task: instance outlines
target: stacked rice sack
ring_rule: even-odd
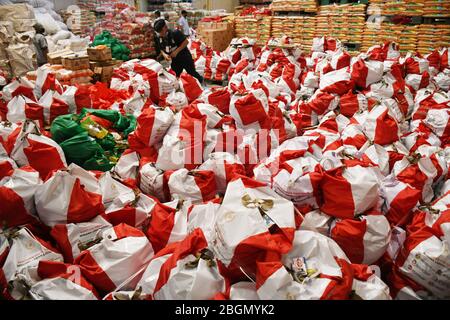
[[[116,70],[110,87],[90,91],[92,107],[115,110],[123,114],[133,114],[137,119],[136,129],[128,137],[129,146],[110,172],[89,171],[67,162],[61,149],[45,130],[47,116],[29,121],[29,116],[40,110],[38,99],[49,92],[56,96],[67,91],[49,78],[42,83],[11,83],[3,89],[0,109],[9,121],[0,122],[0,219],[5,222],[0,235],[0,286],[3,298],[19,299],[224,299],[448,299],[449,246],[448,113],[450,105],[448,47],[422,57],[410,54],[402,56],[395,44],[389,43],[373,47],[355,57],[349,55],[337,39],[315,38],[311,53],[267,46],[258,51],[252,46],[232,47],[223,54],[231,61],[228,87],[203,88],[195,78],[184,72],[178,79],[154,60],[130,60]],[[66,103],[79,108],[75,91]],[[9,102],[19,96],[26,102],[21,104]],[[273,43],[290,43],[288,38]]]

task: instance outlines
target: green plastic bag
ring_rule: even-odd
[[[97,143],[101,146],[103,150],[107,151],[108,150],[113,150],[115,147],[116,143],[112,134],[108,134],[105,138],[101,139],[96,139]]]
[[[99,152],[102,153],[103,151],[101,147],[97,143],[95,139],[89,136],[87,132],[83,130],[84,131],[66,140],[60,144],[69,163],[73,162],[81,166],[88,160],[93,157]]]
[[[110,163],[109,159],[106,156],[103,152],[97,152],[94,156],[84,162],[82,166],[84,168],[87,170],[92,170],[107,171],[111,170],[114,165]]]
[[[124,129],[123,132],[123,137],[126,138],[127,138],[129,134],[133,132],[136,128],[137,124],[137,120],[136,117],[130,114],[127,114],[127,118],[129,119],[129,124],[128,128]]]
[[[70,114],[66,114],[68,115],[63,115],[59,116],[52,122],[50,130],[53,139],[58,143],[60,143],[80,133],[84,132],[84,129],[80,127],[77,122],[78,118],[76,115]]]
[[[129,58],[130,50],[121,42],[116,38],[111,35],[112,34],[107,31],[103,31],[103,32],[95,37],[92,46],[103,45],[105,45],[111,48],[112,57],[118,60],[129,60]]]

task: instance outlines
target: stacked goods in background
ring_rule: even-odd
[[[82,36],[88,35],[91,31],[91,29],[95,26],[96,22],[96,17],[94,12],[87,9],[81,9],[79,10],[75,10],[66,12],[65,16],[67,20],[66,21],[69,28],[74,34]]]
[[[424,16],[441,17],[450,17],[450,1],[446,0],[431,0],[429,1],[424,1],[424,5],[423,14]]]
[[[197,30],[197,34],[200,40],[204,41],[203,42],[214,50],[219,51],[224,51],[229,45],[234,35],[233,29],[233,25],[229,21],[215,22],[204,22],[200,21]]]
[[[29,71],[36,69],[36,55],[34,45],[32,40],[35,34],[33,26],[36,22],[32,6],[24,4],[16,4],[14,5],[6,5],[0,6],[0,70],[9,78],[16,76],[17,77],[25,75]]]
[[[137,12],[135,8],[124,5],[116,5],[113,9],[106,12],[103,20],[94,28],[92,36],[97,35],[104,31],[109,31],[113,37],[117,38],[121,42],[130,50],[129,58],[141,58],[150,57],[155,54],[155,48],[153,36],[154,34],[152,27],[152,19],[150,13]]]
[[[120,3],[124,3],[124,1],[122,0],[77,0],[77,4],[80,8],[89,10],[94,11],[102,12],[103,11],[109,10],[113,8],[115,4]]]
[[[376,14],[385,15],[395,15],[418,16],[422,16],[426,7],[426,1],[422,0],[414,0],[394,1],[374,0],[370,0],[367,12],[368,15]]]
[[[239,16],[235,17],[235,31],[236,37],[250,37],[256,40],[255,37],[257,35],[258,25],[257,20],[255,17],[251,16]]]
[[[422,54],[428,53],[434,50],[435,48],[446,47],[450,46],[450,25],[434,24],[422,24],[418,26],[417,47],[417,51]]]
[[[171,11],[192,10],[193,8],[192,3],[188,2],[167,2],[163,4],[163,10],[166,11]]]
[[[262,45],[266,44],[267,42],[271,37],[271,31],[272,21],[273,17],[268,15],[258,15],[256,16],[257,20],[257,26],[258,30],[257,39],[257,44]]]
[[[332,4],[328,5],[320,6],[317,18],[317,26],[315,35],[317,37],[325,35],[339,38],[341,41],[359,44],[362,44],[363,40],[363,35],[365,23],[365,12],[366,4],[344,4],[340,5]]]
[[[381,41],[392,41],[397,43],[400,47],[400,51],[404,53],[408,51],[416,51],[419,31],[419,25],[410,25],[396,24],[389,22],[383,22],[379,26],[368,22],[364,31],[363,44],[362,49],[363,51],[380,42]],[[438,47],[437,45],[434,46]]]
[[[272,32],[271,36],[275,38],[280,38],[286,36],[292,39],[292,43],[299,45],[303,49],[310,48],[312,44],[313,39],[316,26],[316,16],[274,16],[272,22]]]
[[[317,1],[315,0],[273,0],[271,7],[273,11],[294,11],[313,12],[317,12],[318,10]]]

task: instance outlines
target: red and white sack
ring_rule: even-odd
[[[21,299],[28,293],[23,291],[24,287],[22,283],[26,283],[28,286],[32,286],[38,279],[36,272],[40,261],[50,261],[63,262],[63,256],[47,242],[33,235],[29,229],[25,228],[22,228],[15,233],[10,246],[8,255],[2,268],[6,283],[10,284],[9,292],[14,299]]]
[[[393,176],[389,176],[382,181],[381,188],[381,196],[384,201],[384,206],[382,207],[387,219],[391,224],[396,225],[405,220],[410,212],[418,205],[421,197],[421,190],[415,188],[404,182],[396,180]]]
[[[347,92],[353,88],[354,84],[351,78],[351,74],[349,72],[348,68],[343,68],[338,70],[329,72],[320,76],[319,89],[324,92],[337,94],[341,95]]]
[[[369,113],[364,124],[364,131],[368,138],[374,143],[381,145],[385,145],[393,143],[399,140],[399,125],[397,120],[395,116],[386,105],[382,104],[373,108]]]
[[[50,234],[58,245],[64,257],[64,262],[73,263],[74,259],[78,257],[82,251],[87,249],[101,240],[103,231],[112,227],[112,225],[101,216],[98,216],[87,222],[78,223],[58,224],[53,227]]]
[[[432,130],[434,134],[445,141],[450,135],[450,109],[432,109],[427,112],[426,117],[423,122],[426,126]]]
[[[445,91],[449,91],[450,87],[450,69],[445,69],[444,71],[437,74],[433,79],[434,81],[441,90]]]
[[[246,130],[251,129],[256,130],[263,129],[267,129],[271,127],[270,121],[268,116],[269,108],[268,98],[262,89],[257,89],[244,96],[234,95],[232,96],[230,104],[230,113],[239,128]]]
[[[45,180],[51,171],[65,169],[67,164],[63,150],[55,141],[45,136],[38,133],[36,134],[31,133],[27,134],[23,131],[16,137],[14,146],[11,152],[11,158],[20,166],[25,166],[29,165],[39,172],[41,179]],[[25,129],[26,124],[24,124],[22,129]]]
[[[92,102],[89,90],[89,86],[85,85],[80,85],[78,86],[67,86],[61,95],[57,95],[58,99],[64,101],[69,107],[70,113],[77,114],[81,112],[82,108],[92,108]]]
[[[233,123],[229,125],[224,123],[220,129],[208,129],[206,133],[205,141],[205,145],[203,155],[203,159],[208,159],[211,153],[220,152],[225,152],[233,154],[237,152],[237,145],[240,140],[244,134],[243,130],[238,129],[237,130]]]
[[[348,117],[352,117],[356,112],[363,111],[368,109],[368,101],[366,97],[362,94],[360,93],[355,94],[350,91],[350,92],[347,93],[341,96],[339,101],[340,107],[340,113]]]
[[[280,163],[280,171],[273,177],[272,186],[273,190],[281,196],[291,201],[296,205],[309,205],[314,208],[318,208],[320,196],[319,193],[319,187],[322,176],[322,170],[319,162],[310,156],[306,156],[290,160]]]
[[[345,275],[340,265],[337,260],[342,260],[348,264],[346,255],[333,240],[316,232],[305,230],[295,231],[295,236],[292,248],[287,254],[283,255],[281,262],[262,262],[258,263],[256,281],[257,293],[260,299],[279,300],[296,300],[343,299],[347,298],[351,290],[351,278],[349,283],[343,279]],[[288,272],[287,267],[291,270],[298,270],[306,269],[309,271],[304,281],[300,282],[296,281],[293,276]]]
[[[40,219],[45,225],[52,227],[57,224],[75,223],[86,222],[103,213],[105,209],[102,202],[102,196],[99,192],[97,180],[82,169],[72,164],[68,170],[63,170],[57,171],[45,182],[37,187],[35,194],[35,199],[36,209]],[[72,171],[73,168],[82,172],[84,176],[79,176],[76,172]]]
[[[440,109],[448,107],[450,100],[446,95],[441,92],[437,91],[433,91],[426,89],[420,89],[416,94],[414,101],[414,111],[412,117],[413,120],[425,119],[429,109]]]
[[[308,100],[307,104],[310,109],[320,117],[321,116],[337,108],[339,104],[339,96],[319,90],[317,90],[312,97]]]
[[[377,82],[381,80],[383,76],[384,68],[383,63],[379,61],[358,59],[352,64],[351,69],[351,77],[354,81],[356,86],[361,88],[365,88],[372,84]]]
[[[328,37],[323,37],[319,38],[317,37],[313,39],[313,42],[311,50],[313,52],[317,52],[334,51],[342,46],[339,40],[336,40],[332,38]]]
[[[230,290],[229,299],[232,300],[259,300],[259,298],[256,291],[256,283],[246,281],[242,281],[231,285]]]
[[[188,233],[188,210],[191,204],[190,201],[182,201],[174,200],[174,201],[162,204],[163,203],[157,203],[152,212],[152,217],[145,232],[152,246],[153,250],[156,254],[170,244],[180,241],[186,237]]]
[[[363,127],[358,124],[350,124],[345,127],[342,131],[341,136],[342,141],[344,145],[353,146],[359,150],[363,148],[362,147],[368,143],[368,139],[364,133],[363,128]]]
[[[381,81],[371,84],[368,89],[366,93],[366,97],[375,98],[377,101],[384,97],[386,98],[390,98],[400,89],[397,81],[399,80],[390,73],[386,73],[383,77]]]
[[[194,203],[199,203],[208,201],[214,198],[216,194],[216,190],[215,175],[213,171],[205,170],[196,170],[190,171],[186,169],[182,168],[171,173],[168,179],[168,186],[172,200],[188,200]]]
[[[39,99],[49,91],[56,91],[59,93],[63,93],[63,88],[57,79],[55,74],[53,73],[51,69],[45,67],[41,67],[37,69],[37,76],[35,84],[34,91],[36,98]]]
[[[390,241],[390,228],[389,223],[384,215],[379,214],[377,215],[369,215],[363,216],[360,220],[356,219],[348,219],[338,220],[333,223],[330,229],[330,237],[340,246],[352,263],[361,264],[371,264],[377,261],[385,252]]]
[[[140,161],[138,153],[127,148],[123,153],[114,167],[113,172],[117,174],[123,181],[128,182],[133,182],[134,185],[138,177],[139,171],[139,161]]]
[[[450,259],[448,247],[449,233],[448,227],[444,229],[444,235],[441,239],[436,236],[429,227],[423,227],[409,234],[406,239],[394,264],[399,268],[400,273],[411,279],[425,288],[435,296],[440,299],[449,299],[450,293],[448,289],[450,285],[448,275],[449,269],[448,267]]]
[[[219,111],[216,107],[208,103],[197,103],[195,106],[201,114],[206,116],[207,123],[207,127],[210,128],[215,128],[220,127],[223,122],[225,115]]]
[[[1,180],[5,177],[11,175],[14,170],[17,169],[17,165],[14,160],[11,159],[5,155],[2,155],[1,150],[0,148],[0,180]]]
[[[394,300],[430,300],[437,298],[434,296],[422,286],[417,283],[400,272],[397,267],[394,266],[391,272],[387,276],[387,282],[390,288],[390,293]]]
[[[376,172],[376,167],[364,166],[357,163],[355,165],[351,165],[340,167],[325,171],[323,175],[321,186],[323,194],[323,204],[320,210],[329,215],[339,218],[348,218],[352,219],[355,215],[361,214],[377,205],[379,198],[379,190],[380,184],[379,177]]]
[[[142,288],[142,294],[153,297],[156,300],[201,300],[212,299],[217,293],[224,292],[226,288],[225,279],[220,273],[216,260],[205,256],[205,252],[211,253],[207,248],[207,243],[200,229],[196,229],[183,240],[167,247],[155,256],[150,263],[137,286],[137,288]]]
[[[402,136],[401,140],[404,145],[410,153],[416,152],[421,146],[425,146],[440,147],[441,145],[441,140],[429,129],[422,123],[417,122],[411,122],[411,126],[416,124],[420,125],[413,131]]]
[[[231,271],[242,268],[249,274],[255,274],[255,260],[264,255],[266,251],[274,251],[280,253],[287,253],[291,247],[295,229],[294,208],[291,202],[279,196],[265,184],[248,178],[242,177],[229,183],[221,206],[217,216],[215,229],[216,233],[213,250],[218,259]]]
[[[405,83],[411,87],[416,91],[422,88],[426,88],[429,85],[430,81],[430,74],[426,71],[425,71],[421,74],[408,74],[405,78]]]
[[[205,238],[210,246],[212,246],[215,235],[215,225],[217,214],[220,208],[220,204],[212,201],[203,204],[199,204],[193,205],[188,209],[188,224],[187,228],[188,234],[192,233],[197,228],[201,229],[203,233]]]
[[[335,70],[350,66],[351,58],[352,58],[350,54],[349,54],[341,48],[339,48],[339,49],[332,53],[331,57],[330,66]]]
[[[86,250],[82,251],[80,255],[76,258],[74,263],[80,266],[83,276],[87,278],[100,292],[107,293],[117,289],[134,289],[142,274],[153,256],[153,249],[144,233],[137,229],[124,224],[121,224],[102,232],[102,241]]]
[[[6,114],[2,115],[3,120],[7,120],[13,123],[17,123],[25,121],[26,119],[44,121],[44,113],[43,106],[27,97],[21,95],[17,95],[10,100],[9,101],[6,106]]]
[[[240,174],[245,175],[245,168],[237,156],[227,152],[215,152],[210,154],[208,159],[199,167],[199,170],[209,170],[214,172],[215,179],[216,183],[217,192],[220,194],[224,194],[228,184],[235,176]]]
[[[110,173],[106,172],[99,180],[100,187],[102,192],[102,200],[105,211],[105,218],[114,225],[125,223],[134,227],[141,227],[147,220],[155,205],[155,201],[149,197],[124,185],[118,181],[112,178]]]
[[[229,108],[231,97],[230,93],[228,89],[229,88],[216,87],[212,87],[208,89],[210,90],[205,90],[200,98],[202,100],[216,107],[223,113],[228,114],[229,112]]]
[[[206,131],[207,117],[201,113],[195,106],[190,106],[175,115],[174,121],[164,137],[162,146],[159,150],[156,165],[159,169],[166,170],[174,170],[182,168],[193,169],[203,162],[203,153],[205,133]]]
[[[406,71],[406,74],[422,74],[426,71],[428,72],[429,68],[429,64],[428,60],[424,58],[420,58],[416,56],[411,56],[411,52],[402,59],[400,59],[400,63],[404,63]]]
[[[312,71],[306,71],[302,76],[302,81],[301,81],[303,86],[308,88],[312,88],[314,89],[319,87],[319,75]]]
[[[165,200],[165,195],[163,190],[164,180],[164,171],[157,168],[154,163],[149,162],[143,165],[140,170],[139,175],[140,179],[140,183],[139,188],[145,193],[153,196],[161,200]]]
[[[182,92],[178,92],[172,91],[165,99],[165,101],[166,105],[170,107],[174,107],[176,111],[179,111],[185,107],[187,107],[189,103],[188,102],[186,95]]]
[[[392,175],[398,180],[405,183],[418,190],[421,190],[421,196],[420,201],[429,202],[434,198],[434,193],[432,188],[434,180],[438,174],[438,172],[432,161],[429,157],[422,157],[418,160],[410,159],[405,157],[401,160],[396,162],[392,170]]]
[[[36,210],[34,201],[35,199],[35,193],[38,187],[42,182],[37,171],[28,166],[16,169],[11,172],[6,176],[0,179],[0,220],[4,222],[6,227],[14,227],[36,222],[37,220]]]
[[[69,105],[65,102],[55,97],[56,96],[53,91],[47,91],[39,100],[39,104],[43,107],[44,123],[50,125],[56,117],[67,114],[71,113]]]
[[[163,140],[164,136],[174,120],[174,115],[173,111],[169,108],[163,108],[150,106],[144,110],[137,118],[137,125],[135,130],[133,134],[138,140],[146,146],[153,146]]]
[[[191,102],[198,98],[202,93],[203,91],[202,85],[200,84],[199,80],[194,77],[191,75],[185,72],[184,72],[180,75],[179,80],[179,84],[182,91],[186,96],[189,102]]]
[[[308,212],[300,217],[301,219],[300,224],[299,222],[298,230],[308,230],[312,231],[317,232],[325,236],[329,236],[329,232],[331,224],[334,220],[334,218],[321,212],[318,210],[314,210]]]
[[[29,293],[33,300],[98,300],[100,298],[93,285],[90,283],[83,277],[79,266],[53,261],[45,261],[41,260],[38,266],[37,273],[42,280],[31,286]]]

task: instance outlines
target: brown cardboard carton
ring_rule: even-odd
[[[90,68],[89,57],[87,56],[82,56],[72,55],[70,56],[62,57],[62,64],[66,69],[75,71],[88,69]]]
[[[89,48],[87,50],[89,58],[92,61],[108,61],[112,60],[112,57],[111,48],[101,45],[103,46],[100,46]]]

